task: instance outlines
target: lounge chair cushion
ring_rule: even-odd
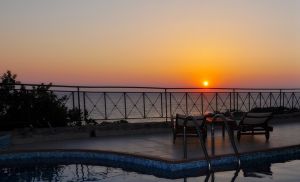
[[[185,115],[177,114],[176,117],[176,124],[180,126],[183,126],[184,122],[184,121],[186,117]]]
[[[243,124],[247,124],[245,125],[250,124],[250,125],[257,124],[262,124],[267,121],[272,114],[273,113],[247,113],[247,114],[243,121]]]
[[[184,123],[186,116],[184,115],[178,114],[176,115],[177,119],[177,125],[179,126],[183,126],[184,124]],[[192,116],[190,119],[195,119],[198,126],[201,126],[203,124],[204,120],[204,116]],[[191,120],[188,123],[187,121],[187,126],[195,126],[193,121]]]

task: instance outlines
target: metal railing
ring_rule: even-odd
[[[251,88],[173,88],[151,87],[141,87],[97,86],[78,86],[56,85],[51,85],[49,91],[54,92],[59,98],[64,96],[67,98],[64,104],[69,108],[76,108],[81,111],[85,111],[82,120],[89,118],[96,120],[121,120],[119,119],[140,121],[147,120],[162,120],[169,121],[172,115],[179,113],[187,115],[197,115],[216,111],[221,112],[237,110],[246,112],[257,107],[261,108],[274,107],[285,107],[291,109],[300,109],[300,89],[296,88],[286,89],[271,89],[261,88],[257,89]],[[40,84],[15,84],[13,89],[17,90],[24,86],[29,93],[32,89],[32,87],[36,87]],[[0,87],[4,85],[0,83]]]

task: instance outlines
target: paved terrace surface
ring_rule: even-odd
[[[179,161],[183,159],[183,146],[182,137],[178,137],[175,144],[173,144],[171,130],[165,130],[168,131],[163,133],[147,134],[126,135],[118,136],[110,136],[90,138],[64,140],[44,142],[28,144],[18,144],[11,146],[9,150],[28,150],[51,149],[86,149],[91,150],[114,151],[153,157],[166,160]],[[300,117],[287,120],[285,119],[280,119],[280,121],[273,122],[274,131],[272,133],[269,141],[267,143],[264,135],[249,136],[245,135],[242,136],[240,142],[235,141],[237,146],[240,153],[289,146],[300,144]],[[221,133],[221,128],[216,128],[215,133],[215,155],[217,156],[227,154],[234,154],[227,132],[224,139]],[[199,141],[193,137],[188,137],[188,159],[198,159],[204,157]],[[209,155],[212,156],[211,145],[211,136],[209,131],[206,144]],[[235,134],[235,139],[236,141],[236,132]]]

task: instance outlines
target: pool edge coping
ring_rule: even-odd
[[[9,154],[31,153],[38,152],[83,152],[92,153],[111,154],[121,156],[126,156],[131,157],[156,161],[172,164],[176,164],[192,162],[199,161],[206,161],[205,157],[194,158],[186,159],[178,159],[174,160],[156,156],[145,155],[127,152],[114,151],[110,150],[105,150],[85,149],[24,149],[20,150],[8,150],[0,151],[0,158],[2,155]],[[260,150],[258,150],[243,152],[239,153],[240,156],[255,155],[253,154],[261,153],[272,152],[291,149],[299,148],[300,151],[300,144],[296,145],[294,145],[281,147],[277,147]],[[211,160],[217,160],[223,158],[232,157],[236,157],[236,155],[232,153],[230,154],[225,154],[221,155],[209,156]]]

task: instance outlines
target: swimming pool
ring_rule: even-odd
[[[270,163],[258,166],[249,166],[238,171],[233,170],[229,171],[222,171],[194,177],[184,177],[176,179],[169,179],[146,174],[142,174],[130,171],[126,171],[120,168],[79,164],[59,165],[46,165],[44,164],[13,167],[5,167],[0,169],[0,177],[1,181],[103,181],[107,182],[120,181],[124,181],[141,182],[139,181],[153,182],[162,181],[160,182],[177,181],[183,181],[185,180],[190,182],[199,181],[210,180],[214,179],[214,181],[229,181],[233,180],[238,181],[299,181],[300,177],[299,172],[300,164],[300,160],[295,160],[282,163]]]
[[[208,172],[207,167],[207,162],[204,160],[175,162],[169,161],[165,161],[137,156],[110,152],[73,150],[24,151],[1,153],[0,158],[0,177],[1,181],[182,181],[186,179],[189,181],[195,181],[213,179],[216,181],[229,181],[233,179],[239,181],[273,181],[271,180],[282,181],[293,180],[298,181],[300,177],[298,173],[300,166],[300,147],[297,146],[252,153],[241,154],[242,167],[238,170],[234,156],[224,156],[212,159],[213,171]]]

